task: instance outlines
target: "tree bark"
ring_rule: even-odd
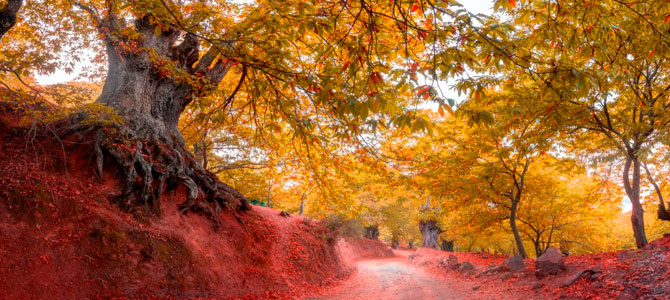
[[[377,240],[379,236],[379,230],[378,225],[374,225],[370,226],[366,226],[365,228],[365,232],[364,236],[365,238]]]
[[[205,95],[217,86],[233,65],[223,52],[231,49],[230,44],[213,45],[204,55],[200,56],[200,40],[195,35],[183,31],[175,25],[158,27],[150,21],[152,17],[148,14],[135,20],[132,27],[124,27],[112,8],[106,13],[101,21],[93,8],[77,3],[76,5],[89,13],[98,25],[99,33],[104,36],[108,63],[107,77],[101,94],[97,101],[117,110],[124,120],[123,124],[85,126],[81,116],[73,117],[70,129],[65,129],[64,135],[79,131],[89,132],[94,131],[96,169],[99,177],[103,179],[103,163],[116,162],[122,179],[122,192],[114,198],[123,209],[149,204],[155,211],[161,194],[180,185],[186,187],[186,201],[179,205],[180,212],[196,211],[208,214],[218,226],[218,213],[221,207],[239,208],[245,210],[250,208],[247,201],[238,191],[219,181],[216,175],[206,170],[186,147],[184,140],[177,127],[180,116],[188,104],[198,97]],[[124,30],[139,33],[133,37],[120,34]]]
[[[510,216],[509,221],[511,229],[513,233],[516,245],[520,255],[524,258],[528,258],[527,254],[516,223],[516,218],[518,206],[518,201],[513,200],[510,209]]]
[[[23,3],[23,0],[8,0],[6,6],[0,10],[0,38],[2,38],[6,32],[10,30],[16,23],[17,19],[17,14]]]
[[[664,197],[663,197],[661,189],[652,176],[646,164],[641,164],[644,168],[649,181],[650,181],[654,188],[655,192],[656,192],[659,203],[657,211],[657,218],[661,220],[670,221],[670,214],[667,210],[665,206]]]
[[[134,30],[145,37],[137,41],[130,41],[108,38],[106,42],[106,51],[108,59],[108,73],[102,92],[97,101],[117,109],[127,118],[144,120],[135,124],[131,122],[130,127],[148,137],[161,138],[172,136],[183,144],[177,125],[181,114],[189,103],[199,96],[207,92],[219,83],[232,66],[232,61],[217,58],[219,51],[213,47],[200,59],[200,43],[197,37],[188,32],[180,44],[175,44],[183,32],[175,27],[156,35],[156,25],[151,25],[148,16],[135,21]],[[177,71],[167,69],[167,64],[173,64]],[[200,82],[193,82],[194,78],[203,78]],[[176,72],[182,72],[191,76],[180,75]]]
[[[439,249],[438,241],[438,237],[441,231],[436,221],[419,221],[419,228],[421,232],[423,239],[422,247],[427,248]]]
[[[391,248],[393,249],[397,249],[399,244],[399,234],[395,232],[393,234],[392,232],[391,244]]]
[[[450,241],[442,240],[441,246],[441,250],[451,252],[455,251],[454,250],[454,245],[453,241]]]
[[[632,226],[637,248],[643,248],[647,243],[645,231],[643,215],[644,213],[640,200],[640,170],[641,165],[637,158],[637,154],[633,153],[628,153],[624,167],[623,176],[624,189],[632,205],[631,220]],[[630,177],[630,172],[632,166],[633,171],[632,180]]]

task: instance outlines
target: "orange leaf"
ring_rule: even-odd
[[[424,86],[424,87],[420,89],[417,93],[418,96],[419,94],[419,96],[428,92],[429,90],[430,92],[431,87],[429,86]]]
[[[516,0],[508,0],[509,4],[512,8],[516,8]]]
[[[665,17],[664,22],[667,23],[670,19],[670,15],[669,15]]]
[[[417,11],[419,7],[417,4],[415,4],[411,7],[410,11],[413,12]]]

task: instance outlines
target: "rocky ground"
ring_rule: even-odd
[[[643,249],[565,257],[555,248],[551,248],[542,256],[537,259],[523,259],[519,257],[505,258],[496,255],[473,253],[451,253],[427,249],[421,249],[409,256],[412,263],[429,268],[433,273],[458,278],[464,283],[473,286],[467,299],[670,299],[670,237],[665,237],[649,244]]]

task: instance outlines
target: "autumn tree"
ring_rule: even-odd
[[[122,192],[117,198],[126,206],[156,206],[164,187],[187,186],[188,200],[179,206],[184,213],[193,208],[214,215],[220,206],[245,206],[243,196],[223,183],[201,165],[209,160],[195,158],[186,147],[177,125],[188,106],[194,113],[234,123],[244,114],[249,114],[257,129],[265,132],[284,125],[299,142],[317,144],[328,139],[345,140],[382,127],[399,126],[422,130],[428,128],[428,120],[417,118],[413,105],[431,98],[445,105],[435,94],[419,87],[417,73],[452,74],[473,62],[477,44],[486,41],[473,29],[468,13],[459,9],[456,3],[424,1],[395,2],[381,1],[327,1],[305,2],[260,1],[246,4],[224,1],[179,1],[163,0],[117,1],[90,0],[86,1],[49,1],[25,7],[20,13],[21,37],[14,48],[31,45],[47,49],[40,36],[58,38],[63,45],[100,51],[98,56],[107,60],[104,86],[97,102],[116,110],[105,114],[113,125],[99,123],[91,125],[83,120],[96,119],[86,113],[79,113],[58,125],[61,138],[80,133],[94,140],[95,169],[101,179],[104,163],[114,161],[122,172]],[[53,48],[46,58],[25,59],[35,64],[22,70],[21,77],[35,70],[48,72],[61,65],[56,56],[66,48]],[[437,48],[463,53],[464,60],[447,69],[436,66],[432,57]],[[419,89],[422,97],[407,97]],[[10,1],[6,8],[13,8],[17,1]],[[19,69],[15,63],[11,72]],[[7,58],[15,54],[3,53]]]
[[[670,84],[666,75],[668,67],[668,45],[664,33],[667,29],[670,6],[663,1],[645,1],[630,3],[619,1],[556,3],[546,3],[535,1],[523,1],[511,10],[510,24],[514,24],[519,42],[513,52],[517,69],[511,73],[510,78],[527,77],[537,82],[537,88],[543,91],[540,103],[551,106],[554,113],[561,114],[560,126],[567,125],[572,128],[571,133],[591,133],[591,144],[609,155],[609,149],[615,149],[622,164],[622,181],[625,192],[632,204],[631,222],[637,247],[643,247],[647,242],[640,194],[646,157],[662,142],[668,122],[668,88]],[[666,216],[664,203],[659,201],[659,216]]]

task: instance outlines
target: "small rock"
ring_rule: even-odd
[[[461,263],[458,269],[459,272],[462,273],[466,273],[474,270],[474,266],[469,262],[466,261],[466,262]]]
[[[600,275],[600,273],[595,273],[591,275],[591,279],[597,279]]]
[[[449,265],[454,265],[458,264],[458,259],[457,257],[453,255],[449,255],[448,262]]]
[[[513,273],[507,273],[501,277],[501,280],[504,281],[512,277],[513,275]]]
[[[448,267],[452,269],[453,270],[457,270],[460,266],[459,262],[458,264],[458,259],[457,257],[453,255],[449,255],[449,257],[447,261],[448,265]]]
[[[279,214],[279,216],[285,217],[289,217],[290,215],[291,214],[285,211],[281,211]]]
[[[535,273],[536,277],[541,278],[545,277],[549,275],[553,275],[557,274],[566,269],[565,265],[565,256],[561,253],[559,249],[554,247],[549,247],[541,256],[537,258],[535,262],[535,266],[537,271]]]
[[[503,268],[512,272],[519,272],[525,270],[525,264],[523,260],[523,257],[519,255],[516,255],[512,257],[505,260],[502,265]]]
[[[476,290],[480,289],[480,287],[478,284],[477,286],[472,286],[474,287],[471,289]]]
[[[670,237],[670,233],[665,233],[664,232],[663,237],[667,238]]]
[[[486,255],[482,255],[482,257],[480,258],[484,259],[488,259],[488,256]]]
[[[532,287],[533,290],[539,289],[543,287],[543,284],[539,282],[535,283]]]

